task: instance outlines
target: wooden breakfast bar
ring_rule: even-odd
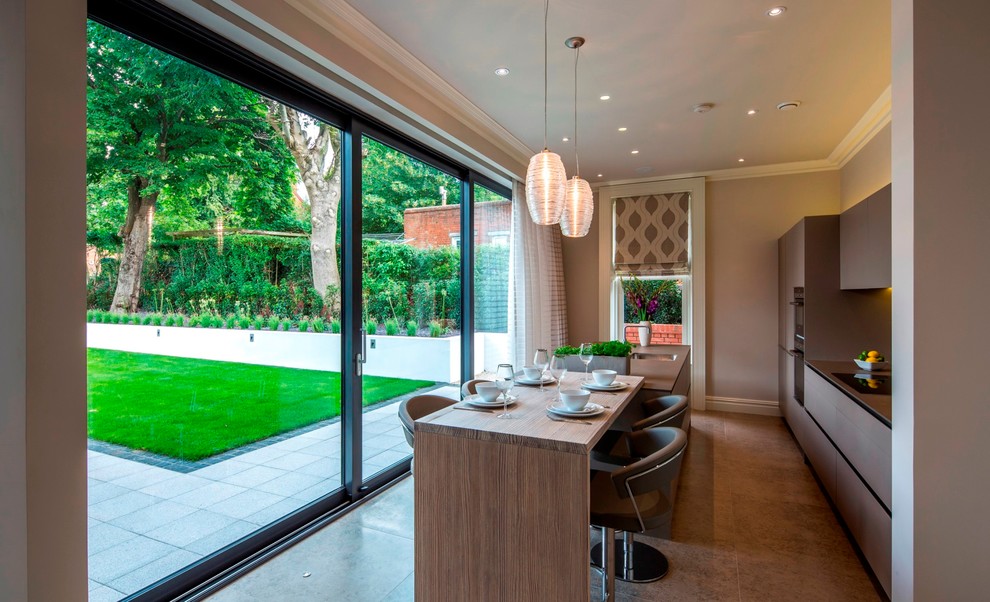
[[[541,393],[539,387],[515,386],[513,393],[519,401],[509,408],[513,419],[497,419],[498,412],[477,412],[446,408],[415,422],[415,588],[417,600],[487,601],[550,600],[588,600],[590,595],[589,476],[589,452],[642,386],[643,377],[621,376],[615,380],[630,385],[621,391],[606,393],[592,392],[590,401],[606,407],[602,414],[577,420],[552,420],[545,409],[555,398],[555,387],[549,386]],[[578,388],[584,374],[567,374],[561,388]]]

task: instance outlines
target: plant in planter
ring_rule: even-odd
[[[418,326],[416,320],[410,320],[406,322],[406,334],[411,337],[416,336],[418,330]]]
[[[394,336],[398,335],[399,331],[399,325],[397,320],[393,319],[387,319],[384,324],[386,335],[390,336]]]
[[[632,353],[633,345],[622,341],[613,340],[591,344],[591,350],[594,357],[589,369],[613,369],[619,374],[629,374],[629,357]],[[563,346],[556,349],[554,354],[568,356],[567,363],[567,370],[585,372],[585,367],[578,357],[579,347]]]
[[[622,284],[627,302],[634,308],[639,319],[638,335],[641,346],[649,346],[652,335],[651,325],[647,317],[655,313],[659,306],[660,289],[652,290],[636,277],[632,275],[631,279],[623,279]]]

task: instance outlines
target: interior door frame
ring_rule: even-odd
[[[690,329],[691,361],[691,384],[690,401],[692,409],[701,410],[706,409],[706,367],[707,363],[705,298],[706,290],[705,249],[705,177],[698,177],[602,186],[598,188],[599,236],[599,275],[598,288],[599,310],[599,337],[605,340],[621,335],[621,328],[612,323],[613,305],[620,300],[613,286],[615,272],[613,262],[614,238],[614,199],[625,197],[686,192],[690,194],[690,238],[689,242],[691,302],[684,317]]]

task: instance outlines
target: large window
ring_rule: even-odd
[[[475,335],[474,376],[494,374],[498,364],[510,362],[511,349],[508,338],[510,264],[510,236],[512,217],[512,204],[511,200],[480,185],[474,185],[474,223],[475,239],[474,264],[474,309]]]
[[[487,263],[504,271],[509,226],[505,219],[479,221],[493,233],[460,238],[468,192],[481,204],[508,204],[505,189],[364,117],[159,6],[112,4],[115,14],[95,15],[223,73],[224,77],[94,21],[89,23],[87,258],[88,265],[90,586],[93,599],[168,598],[219,573],[310,522],[359,499],[408,470],[411,452],[399,427],[396,410],[400,400],[425,391],[456,396],[464,367],[485,351],[460,313],[471,294],[461,276],[477,250]],[[480,295],[496,304],[484,326],[504,337],[504,272],[491,272],[503,283]],[[487,183],[473,192],[465,183],[476,177]]]

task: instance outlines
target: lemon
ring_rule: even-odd
[[[880,356],[879,352],[875,351],[876,350],[872,350],[867,353],[867,357],[870,358],[876,358]]]
[[[865,361],[868,363],[874,363],[878,362],[878,359],[875,357],[869,356]]]

